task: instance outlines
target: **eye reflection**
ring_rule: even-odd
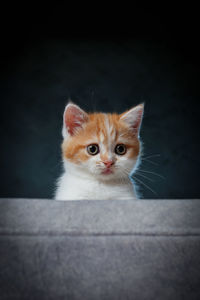
[[[95,155],[99,153],[99,146],[96,144],[89,144],[91,145],[87,146],[87,152],[91,155]]]
[[[119,144],[117,145],[116,145],[115,149],[115,153],[119,155],[124,155],[126,152],[126,146],[123,144]]]

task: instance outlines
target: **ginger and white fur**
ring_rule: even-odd
[[[143,114],[144,105],[141,104],[129,110],[122,114],[111,114],[97,113],[89,114],[84,111],[78,106],[70,102],[66,107],[64,112],[62,133],[63,137],[62,149],[64,172],[57,182],[57,187],[55,195],[55,200],[82,200],[95,199],[99,200],[118,199],[136,199],[136,191],[129,177],[130,172],[136,168],[138,164],[140,153],[140,149],[139,132]],[[99,148],[99,153],[92,155],[87,152],[87,145],[96,144]],[[122,144],[126,146],[126,153],[122,155],[115,154],[115,148],[117,144]],[[107,162],[110,162],[109,171],[106,173],[107,168],[108,170]]]

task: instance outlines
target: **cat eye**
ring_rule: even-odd
[[[116,145],[115,149],[115,153],[119,155],[124,155],[126,152],[126,146],[123,144],[119,144],[117,145]]]
[[[95,155],[99,153],[99,146],[96,144],[92,144],[88,146],[87,145],[87,150],[90,155]]]

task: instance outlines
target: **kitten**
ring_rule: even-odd
[[[70,102],[66,107],[64,112],[62,133],[64,139],[62,145],[62,151],[64,167],[64,172],[57,182],[57,187],[55,199],[60,200],[107,199],[123,199],[128,198],[137,199],[135,189],[130,180],[129,175],[132,170],[137,167],[141,148],[139,138],[139,132],[143,114],[144,105],[141,104],[121,114],[87,113],[78,106]]]

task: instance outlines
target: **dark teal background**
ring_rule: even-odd
[[[141,133],[144,149],[144,157],[151,156],[150,161],[144,161],[141,166],[143,170],[160,174],[164,179],[151,173],[144,173],[150,180],[137,176],[141,180],[157,193],[153,194],[147,187],[140,185],[143,197],[148,198],[200,198],[199,177],[200,162],[199,155],[199,76],[197,30],[192,25],[188,26],[183,19],[177,23],[175,19],[170,20],[161,18],[144,18],[143,26],[135,27],[137,22],[122,30],[119,26],[113,30],[100,34],[98,30],[87,34],[71,27],[63,21],[61,25],[58,19],[49,21],[48,25],[26,20],[23,24],[13,23],[4,33],[1,60],[2,64],[0,87],[1,111],[0,130],[1,134],[0,177],[0,197],[21,197],[48,198],[52,196],[56,180],[62,169],[60,152],[62,119],[63,110],[69,98],[86,110],[92,111],[115,112],[121,112],[145,101],[145,110]]]

